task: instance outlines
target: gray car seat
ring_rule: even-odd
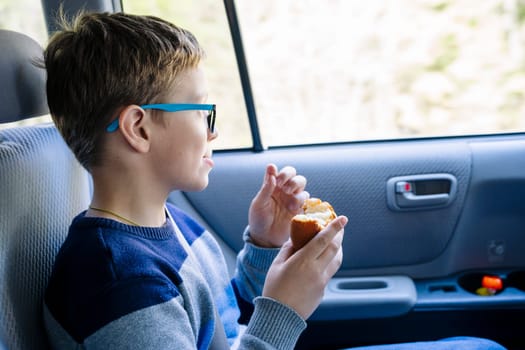
[[[67,233],[68,226],[75,215],[87,207],[90,196],[90,180],[88,174],[78,163],[63,141],[55,127],[49,124],[23,127],[19,126],[0,129],[0,331],[8,349],[48,349],[42,318],[42,306],[43,292],[49,276],[54,258]],[[35,66],[34,61],[42,57],[42,48],[32,39],[22,34],[0,29],[0,80],[2,84],[0,92],[0,124],[48,114],[45,92],[45,71]]]

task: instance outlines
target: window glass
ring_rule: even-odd
[[[6,29],[22,33],[27,35],[39,43],[42,47],[46,44],[47,38],[47,32],[40,0],[19,0],[15,1],[9,0],[0,0],[0,29]],[[12,123],[0,124],[0,128],[7,128],[19,125],[31,125],[51,121],[51,117],[48,115],[40,117],[32,118]]]
[[[143,15],[155,15],[191,31],[197,38],[206,51],[207,56],[203,63],[208,78],[209,92],[208,102],[217,104],[217,125],[219,136],[214,142],[214,146],[219,149],[248,147],[252,146],[249,124],[236,62],[235,55],[223,2],[215,0],[203,0],[197,1],[185,0],[174,2],[170,0],[124,0],[122,4],[124,12]]]
[[[40,0],[18,0],[14,1],[10,0],[0,0],[0,28],[11,30],[23,33],[29,36],[44,46],[47,40],[47,33],[41,4]]]
[[[262,137],[266,145],[278,145],[344,141],[525,131],[525,3],[521,0],[403,0],[387,1],[337,0],[310,0],[296,1],[267,0],[263,1],[240,1],[236,2]]]

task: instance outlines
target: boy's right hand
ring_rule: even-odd
[[[344,227],[349,220],[344,216],[339,216],[302,248],[295,252],[290,240],[285,243],[269,269],[265,282],[262,295],[276,300],[292,308],[305,320],[312,314],[321,301],[326,285],[339,268],[342,262],[342,250],[341,246],[344,232]]]

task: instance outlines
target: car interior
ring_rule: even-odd
[[[38,349],[46,342],[41,315],[43,291],[50,273],[55,254],[67,234],[67,228],[72,218],[89,203],[90,185],[87,173],[74,158],[54,126],[48,124],[31,127],[16,127],[3,130],[0,136],[1,197],[0,202],[2,217],[0,226],[1,238],[1,316],[2,332],[6,335],[9,348]],[[0,30],[0,46],[4,52],[0,59],[1,74],[4,87],[2,95],[1,122],[11,122],[48,113],[45,96],[45,72],[34,65],[34,60],[42,56],[42,48],[34,40],[23,34],[5,30]]]
[[[223,249],[230,271],[234,272],[236,255],[242,247],[242,233],[246,225],[250,202],[259,187],[266,164],[292,165],[308,179],[307,192],[330,202],[337,213],[349,217],[343,245],[344,260],[340,269],[327,287],[321,304],[308,321],[308,327],[299,340],[296,349],[335,349],[357,346],[431,340],[454,336],[475,336],[494,340],[511,350],[525,349],[524,321],[525,311],[525,133],[504,134],[272,147],[260,150],[256,143],[252,149],[215,151],[214,156],[216,166],[211,174],[209,187],[203,192],[173,192],[168,200],[195,218],[213,233]],[[20,127],[16,122],[48,113],[45,95],[45,72],[36,64],[42,55],[42,46],[24,33],[1,29],[0,34],[0,76],[3,83],[0,97],[0,181],[0,349],[49,349],[42,323],[42,297],[55,255],[64,239],[71,219],[89,205],[91,193],[91,178],[76,160],[51,123]],[[121,5],[115,1],[66,1],[66,10],[73,12],[83,7],[97,11],[121,11]],[[58,9],[60,1],[42,1],[48,19]],[[235,26],[233,1],[225,1],[231,25]],[[54,24],[48,20],[50,31]]]

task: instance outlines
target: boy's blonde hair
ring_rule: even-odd
[[[49,108],[54,122],[65,140],[81,164],[89,170],[101,160],[101,138],[104,134],[106,126],[129,104],[138,104],[161,103],[164,96],[174,84],[177,77],[183,70],[196,67],[205,54],[196,39],[191,33],[168,22],[152,16],[139,16],[121,13],[84,13],[76,17],[72,22],[62,21],[61,30],[54,34],[44,52],[44,64],[47,71],[47,95]]]

